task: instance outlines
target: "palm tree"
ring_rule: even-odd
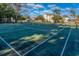
[[[76,12],[75,9],[71,8],[73,9],[70,9],[70,13],[71,17],[75,19],[77,15],[76,16]]]
[[[54,23],[60,22],[58,21],[62,19],[62,18],[60,14],[61,14],[61,10],[58,8],[56,8],[53,10],[54,14],[54,18],[53,16]]]
[[[61,14],[61,10],[59,8],[55,8],[53,11],[55,15],[60,15]]]

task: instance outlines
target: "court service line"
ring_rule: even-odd
[[[42,42],[33,48],[23,54],[23,56],[27,54],[35,49],[44,43],[56,35],[52,35],[53,36],[51,36],[47,39]],[[57,36],[57,34],[65,29],[64,27],[63,29],[62,29],[56,34]]]
[[[18,52],[8,43],[1,37],[0,38],[7,46],[9,46],[17,55],[21,56],[22,55]]]
[[[68,42],[72,29],[71,28],[69,32],[66,40],[64,46],[60,55],[61,56],[63,56],[64,52]]]

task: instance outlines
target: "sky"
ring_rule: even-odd
[[[79,4],[77,3],[26,3],[28,4],[24,4],[22,8],[21,6],[21,9],[20,14],[22,15],[26,15],[26,14],[30,15],[31,16],[35,16],[42,15],[48,13],[49,14],[53,14],[53,11],[52,10],[56,8],[59,8],[61,11],[61,15],[69,15],[70,14],[68,10],[70,10],[70,8],[74,8],[77,14],[79,15]],[[28,12],[29,13],[27,13],[27,12]]]

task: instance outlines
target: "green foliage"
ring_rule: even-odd
[[[40,15],[41,16],[39,16],[34,20],[41,20],[43,23],[45,21],[44,17]]]
[[[1,18],[8,17],[6,18],[13,17],[16,15],[16,14],[14,9],[7,4],[0,4],[0,16]]]
[[[59,8],[56,8],[53,10],[54,14],[54,18],[53,16],[54,23],[63,22],[63,20],[61,16],[60,17],[61,11]]]
[[[63,18],[62,17],[58,15],[54,15],[54,18],[53,16],[54,23],[57,23],[63,21]]]
[[[56,8],[53,10],[55,16],[56,15],[60,15],[61,14],[61,10],[58,8]]]
[[[0,21],[2,21],[4,17],[5,18],[11,18],[11,17],[15,18],[16,17],[16,13],[14,9],[15,8],[13,8],[8,4],[4,3],[6,4],[2,3],[0,5]]]
[[[18,16],[18,20],[24,20],[28,19],[27,16]]]

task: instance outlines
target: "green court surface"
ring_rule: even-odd
[[[0,55],[7,56],[19,56],[17,55],[22,56],[64,56],[62,55],[66,56],[79,55],[79,35],[78,37],[79,33],[79,29],[77,27],[77,30],[74,26],[74,28],[70,26],[61,25],[55,24],[31,24],[27,23],[25,24],[0,24]]]

